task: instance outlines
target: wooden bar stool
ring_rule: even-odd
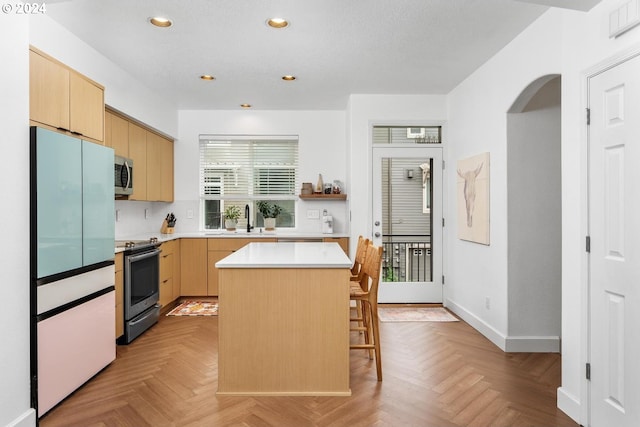
[[[363,269],[363,265],[365,261],[367,247],[370,245],[371,241],[361,235],[358,238],[358,242],[355,256],[353,265],[351,269],[351,276],[350,280],[356,282],[360,283],[362,281]],[[355,319],[362,318],[362,312],[361,305],[360,301],[356,301],[354,306],[350,309],[355,311]],[[358,326],[363,326],[362,322],[360,321]]]
[[[365,260],[367,246],[370,244],[370,240],[365,238],[361,234],[358,238],[358,241],[354,263],[351,269],[351,281],[360,281],[362,273],[362,265],[364,264]]]
[[[380,276],[383,248],[368,244],[365,257],[365,262],[362,267],[363,274],[360,281],[350,281],[350,299],[360,303],[362,313],[362,317],[352,318],[351,321],[358,321],[359,326],[350,328],[351,331],[362,331],[363,335],[364,343],[354,344],[350,345],[350,349],[362,349],[369,350],[369,357],[372,358],[375,352],[377,375],[378,381],[382,381],[382,368],[381,364],[379,324],[377,304],[378,294],[378,287]]]

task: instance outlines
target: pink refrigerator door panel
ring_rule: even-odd
[[[115,290],[38,323],[38,416],[41,416],[97,373],[115,359]]]

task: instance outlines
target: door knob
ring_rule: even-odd
[[[374,225],[376,226],[380,226],[380,221],[375,221]]]
[[[379,232],[377,232],[373,235],[376,237],[380,237],[381,235],[381,233]]]

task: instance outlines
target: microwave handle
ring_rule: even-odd
[[[125,189],[129,188],[130,183],[131,179],[131,173],[130,168],[127,161],[125,161],[123,167],[121,168],[120,181],[121,186]],[[125,177],[122,175],[126,172],[126,184],[125,181]]]

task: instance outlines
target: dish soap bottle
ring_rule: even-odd
[[[322,194],[324,190],[324,186],[323,181],[322,174],[319,174],[318,179],[314,193],[317,193]]]

